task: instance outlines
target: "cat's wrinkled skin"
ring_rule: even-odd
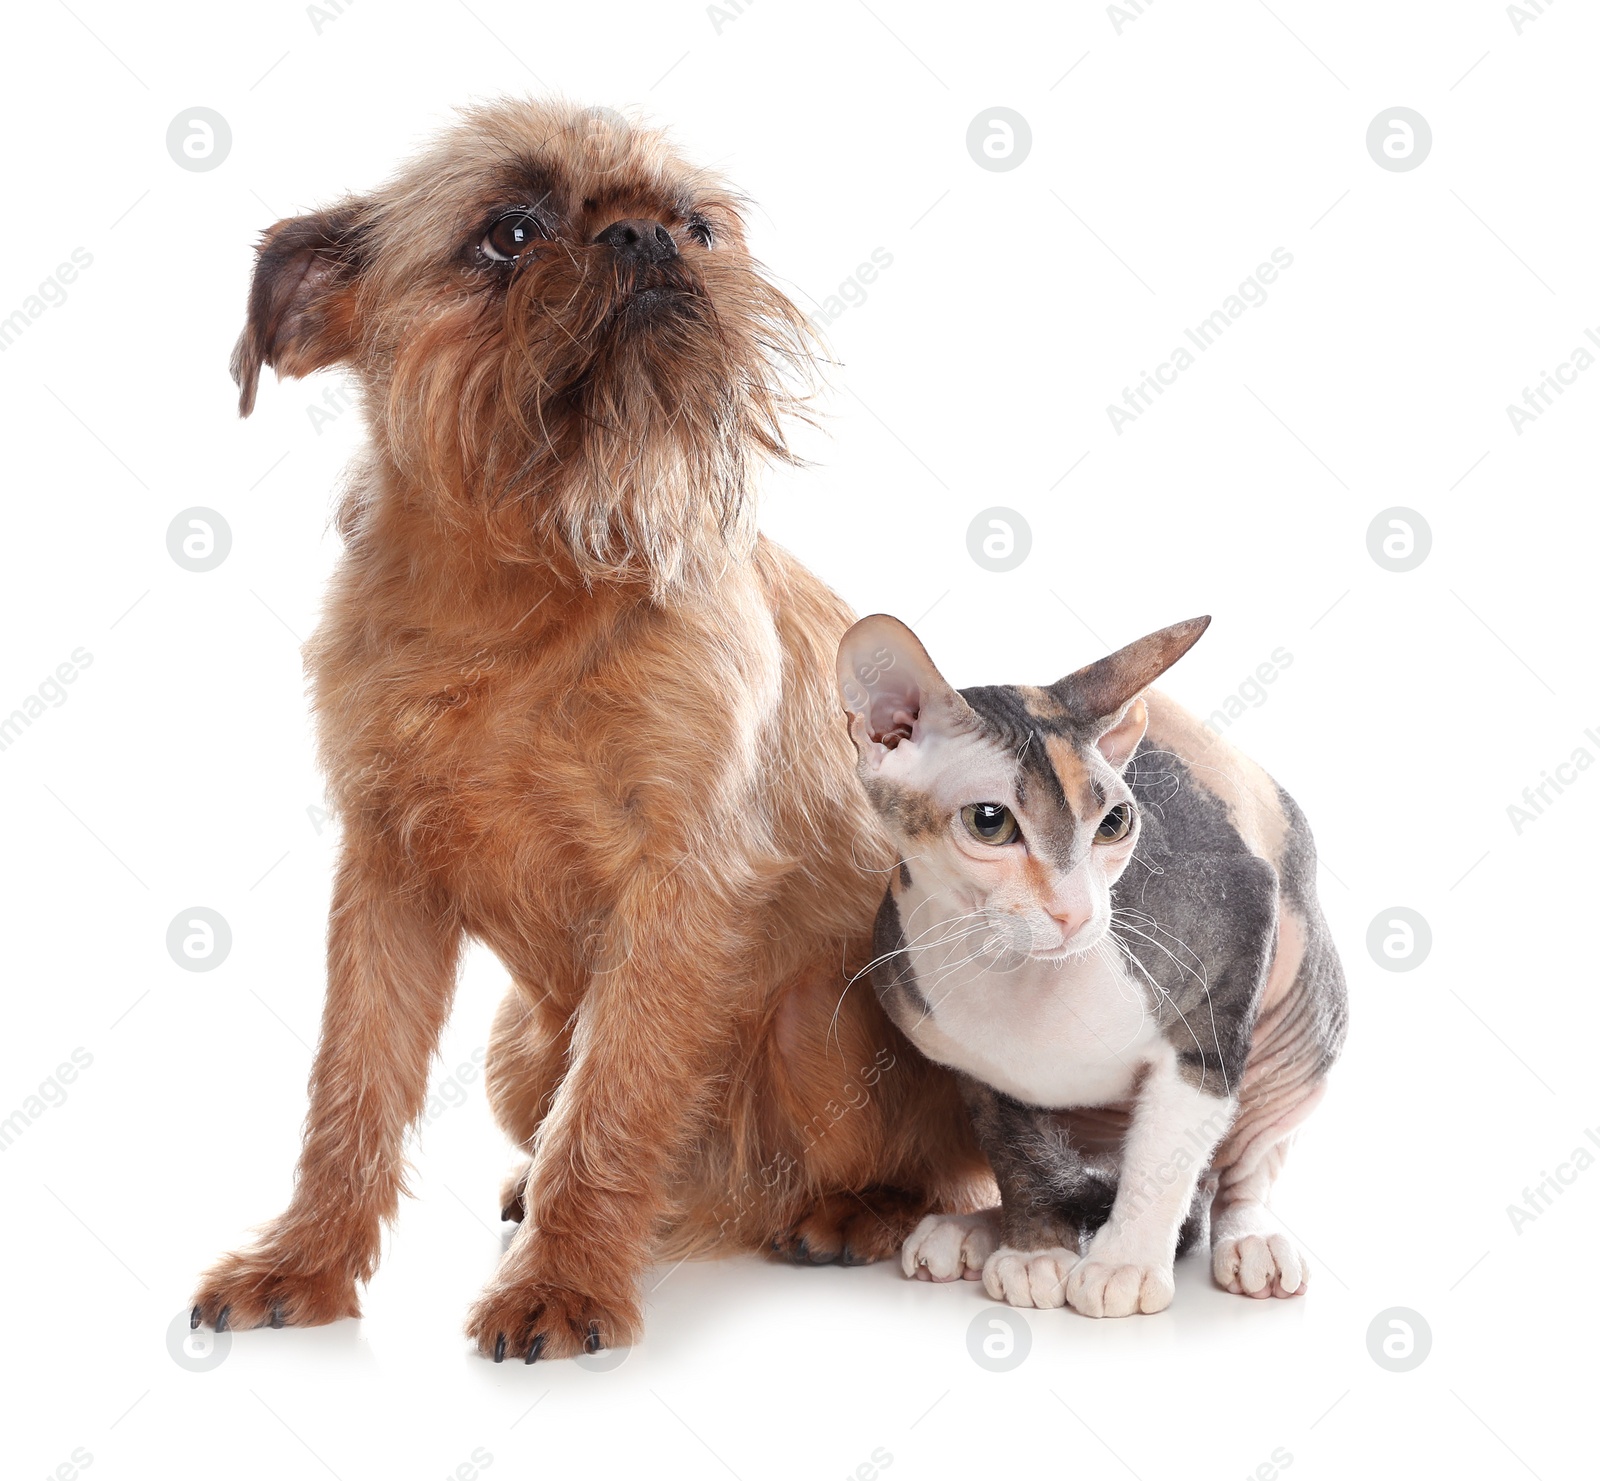
[[[1308,1265],[1267,1204],[1292,1134],[1317,1103],[1346,1031],[1343,974],[1315,897],[1315,850],[1300,810],[1265,774],[1148,686],[1200,637],[1207,618],[1162,630],[1044,689],[1004,686],[952,690],[905,626],[880,615],[858,622],[841,645],[839,679],[865,789],[903,851],[879,913],[873,982],[889,1015],[926,1055],[957,1070],[978,1141],[990,1158],[1002,1196],[999,1209],[955,1220],[931,1214],[905,1243],[904,1269],[938,1280],[981,1277],[993,1299],[1105,1317],[1163,1310],[1173,1297],[1173,1260],[1209,1226],[1215,1279],[1227,1290],[1264,1298],[1303,1292]]]

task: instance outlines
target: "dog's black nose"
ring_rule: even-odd
[[[668,260],[678,255],[676,245],[670,232],[661,224],[641,219],[629,219],[615,222],[597,234],[593,242],[612,248],[621,258],[646,263],[656,263]]]

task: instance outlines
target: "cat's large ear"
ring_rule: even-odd
[[[1141,693],[1189,650],[1210,624],[1210,616],[1202,616],[1159,630],[1059,680],[1051,689],[1075,722],[1094,732],[1097,745],[1110,764],[1120,769],[1132,755],[1146,729],[1147,711]]]
[[[253,409],[260,369],[266,363],[284,377],[299,377],[347,358],[356,348],[355,292],[366,207],[357,200],[327,211],[280,221],[263,233],[251,285],[245,327],[234,349],[230,369],[240,392],[240,416],[248,416]]]
[[[917,637],[903,622],[885,614],[875,614],[859,620],[842,638],[837,661],[838,688],[859,758],[876,770],[888,755],[903,744],[915,747],[936,736],[947,736],[969,729],[975,720],[965,700],[944,680]]]

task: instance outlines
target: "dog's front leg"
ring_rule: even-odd
[[[461,932],[445,903],[397,874],[381,851],[347,836],[337,876],[329,927],[328,983],[320,1042],[311,1077],[309,1109],[294,1193],[286,1211],[263,1229],[256,1245],[224,1257],[202,1279],[191,1322],[237,1327],[319,1324],[360,1313],[356,1285],[370,1278],[378,1260],[382,1223],[395,1214],[403,1178],[403,1136],[425,1104],[428,1068],[453,996]]]
[[[672,1167],[688,1147],[725,1057],[741,981],[728,905],[714,881],[687,865],[672,873],[646,868],[624,889],[573,1027],[569,1068],[540,1131],[525,1196],[527,1213],[492,1282],[469,1316],[467,1330],[482,1352],[499,1360],[562,1357],[632,1343],[640,1329],[639,1286]]]

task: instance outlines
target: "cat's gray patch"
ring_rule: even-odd
[[[1125,775],[1142,811],[1140,837],[1132,863],[1112,890],[1113,934],[1159,989],[1153,1009],[1192,1084],[1218,1095],[1237,1093],[1276,942],[1279,897],[1289,900],[1304,926],[1305,950],[1294,989],[1315,1047],[1319,1073],[1333,1063],[1344,1040],[1347,1006],[1342,970],[1314,893],[1315,850],[1303,813],[1280,791],[1289,828],[1280,869],[1250,853],[1219,798],[1194,784],[1183,761],[1144,742],[1139,746]]]
[[[906,950],[906,939],[897,903],[892,893],[886,892],[875,920],[871,980],[881,1003],[892,1021],[901,1027],[932,1017],[934,1007],[921,992],[911,960]]]
[[[989,1158],[1002,1194],[1002,1240],[1017,1250],[1056,1247],[1079,1250],[1110,1215],[1119,1187],[1114,1162],[1089,1158],[1073,1145],[1058,1113],[1027,1105],[958,1071],[958,1083],[981,1148]],[[1181,1256],[1205,1237],[1213,1186],[1202,1181],[1180,1230],[1175,1253]]]

